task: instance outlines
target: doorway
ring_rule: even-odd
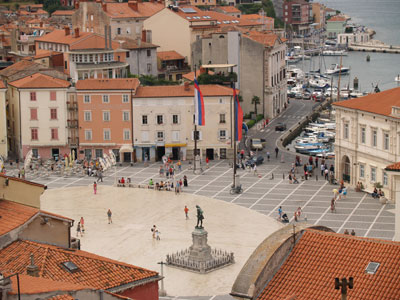
[[[161,161],[163,156],[165,155],[165,147],[163,146],[159,146],[161,147],[157,147],[156,150],[156,161]]]
[[[210,148],[206,149],[206,156],[209,160],[213,160],[214,158],[214,150],[213,148]]]
[[[350,183],[350,174],[351,170],[350,161],[349,157],[345,155],[342,160],[343,172],[342,177],[343,181]]]
[[[180,158],[180,147],[173,147],[172,150],[172,160],[179,160]]]
[[[142,150],[142,161],[146,161],[144,160],[150,161],[150,148],[148,147],[143,147]]]
[[[123,161],[126,162],[131,162],[131,153],[129,152],[124,152],[123,155]]]
[[[51,153],[52,153],[52,157],[57,161],[59,158],[59,149],[57,148],[52,148]]]

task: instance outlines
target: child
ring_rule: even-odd
[[[186,205],[185,206],[184,210],[185,214],[186,220],[189,219],[188,214],[189,209],[188,209]]]

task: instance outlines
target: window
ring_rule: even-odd
[[[36,101],[37,100],[36,97],[36,92],[30,92],[30,100],[32,101]]]
[[[177,81],[182,80],[182,74],[176,74],[176,79]]]
[[[90,95],[84,95],[84,103],[90,103],[91,101]]]
[[[102,159],[103,155],[103,149],[95,149],[95,152],[96,158],[100,158],[101,157]]]
[[[92,130],[85,130],[85,140],[89,141],[92,140]]]
[[[220,117],[220,121],[218,122],[222,123],[226,123],[225,114],[221,114],[219,115]]]
[[[147,125],[148,123],[148,116],[146,115],[142,115],[142,123],[143,125]]]
[[[226,137],[226,130],[219,130],[219,139],[226,139],[227,135]]]
[[[121,102],[125,103],[129,103],[129,95],[124,94],[123,97],[123,101]]]
[[[109,103],[109,96],[107,95],[103,95],[103,103]]]
[[[383,185],[386,186],[388,185],[388,176],[386,172],[384,170],[383,172],[383,178],[382,182],[383,180]]]
[[[32,149],[32,155],[33,157],[38,158],[39,153],[38,150],[39,149]]]
[[[147,57],[150,57],[151,55],[151,50],[148,49],[147,52]]]
[[[30,111],[30,120],[35,120],[39,119],[37,117],[37,108],[31,108]]]
[[[372,131],[372,146],[375,147],[377,146],[377,130],[375,129],[373,130]]]
[[[51,128],[51,140],[58,140],[58,128]]]
[[[152,68],[152,66],[149,62],[147,65],[147,72],[151,72]]]
[[[384,145],[384,150],[389,150],[389,135],[388,133],[384,133],[384,143],[383,147]]]
[[[50,91],[50,101],[56,101],[57,100],[56,97],[56,91]]]
[[[197,140],[202,140],[202,132],[198,130],[195,132],[196,131],[192,131],[191,137],[193,141],[194,139],[195,135]]]
[[[128,129],[124,129],[123,132],[123,138],[124,140],[128,140],[132,139],[130,137],[130,130]]]
[[[172,131],[172,141],[175,142],[179,142],[180,140],[180,131]]]
[[[103,111],[103,121],[105,122],[109,122],[110,120],[110,112],[108,111]]]
[[[371,167],[371,180],[372,182],[376,182],[376,167]]]
[[[130,56],[130,52],[128,52],[130,51],[126,52],[126,58],[129,58]]]
[[[179,122],[179,116],[177,115],[173,115],[173,124],[178,124]]]
[[[64,61],[64,68],[67,69],[68,63],[67,65],[67,61]]]
[[[226,154],[227,150],[226,152],[227,149],[225,148],[221,148],[220,151],[220,158],[222,159],[226,159]]]
[[[57,109],[55,108],[51,108],[50,111],[50,119],[53,120],[57,120]]]
[[[103,139],[106,141],[111,140],[111,134],[110,129],[104,129],[103,132]]]
[[[38,139],[38,129],[36,128],[31,128],[31,140],[33,141],[37,141]]]
[[[163,115],[157,115],[157,124],[161,125],[162,123],[163,125]]]
[[[149,142],[149,131],[142,131],[141,134],[142,138],[142,142]]]
[[[121,33],[121,28],[117,28],[117,34],[120,35]]]
[[[84,111],[84,121],[92,121],[92,112],[90,111]]]
[[[364,178],[365,176],[365,165],[361,164],[360,163],[359,170],[359,176],[360,178]]]
[[[164,139],[164,132],[160,131],[158,131],[157,134],[157,141],[163,141]]]
[[[130,119],[130,112],[128,111],[123,111],[123,121],[129,121]]]
[[[349,137],[349,124],[347,123],[344,124],[343,137],[344,139],[348,139]]]
[[[366,129],[367,128],[363,127],[361,129],[361,143],[364,144],[366,143]]]

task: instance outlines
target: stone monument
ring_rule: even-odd
[[[204,229],[203,224],[204,215],[202,209],[196,204],[197,214],[197,224],[194,231],[192,233],[192,238],[193,244],[189,248],[176,253],[167,255],[166,261],[168,265],[190,271],[202,273],[207,273],[212,271],[234,263],[234,253],[221,250],[213,249],[208,245],[207,240],[208,232]]]

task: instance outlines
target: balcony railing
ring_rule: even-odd
[[[78,120],[67,120],[67,124],[68,128],[78,128]]]

